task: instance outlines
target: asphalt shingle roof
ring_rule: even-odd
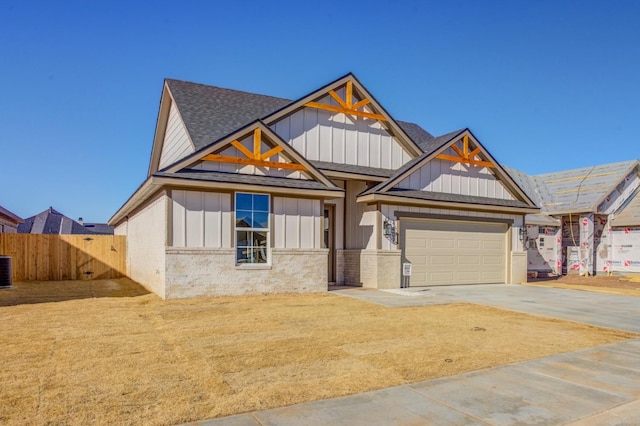
[[[319,161],[309,161],[313,166],[321,170],[335,171],[340,172],[357,174],[369,176],[382,177],[387,178],[393,175],[395,172],[394,170],[379,168],[336,163]]]
[[[200,84],[169,79],[165,80],[178,107],[182,118],[194,144],[196,151],[260,118],[264,117],[290,104],[290,100]]]
[[[294,102],[293,100],[206,85],[171,79],[166,79],[166,83],[177,105],[183,120],[197,151],[258,119],[262,119]],[[433,136],[417,124],[401,121],[396,121],[403,131],[420,147],[428,145]]]
[[[284,178],[257,175],[253,175],[207,171],[188,169],[184,169],[175,173],[163,172],[156,172],[153,176],[162,177],[166,177],[183,179],[198,180],[206,182],[225,182],[247,184],[259,186],[269,186],[285,188],[293,188],[309,190],[331,190],[341,192],[341,189],[329,187],[320,182],[312,180]]]
[[[34,216],[25,219],[23,224],[18,225],[17,233],[43,234],[102,234],[106,233],[113,234],[113,231],[109,232],[96,232],[86,228],[81,224],[50,207],[50,208]]]

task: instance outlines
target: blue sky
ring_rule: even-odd
[[[532,174],[640,158],[640,145],[635,127],[640,117],[640,2],[634,1],[270,1],[103,1],[38,2],[0,0],[0,183],[0,204],[25,218],[52,206],[69,216],[95,222],[106,221],[146,178],[163,79],[167,77],[294,99],[352,71],[394,118],[417,123],[437,135],[468,126],[499,162]]]

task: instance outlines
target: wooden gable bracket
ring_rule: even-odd
[[[201,158],[201,160],[245,165],[252,165],[262,167],[307,171],[306,167],[300,164],[268,161],[272,156],[279,153],[284,150],[282,146],[277,146],[261,154],[261,149],[262,133],[260,128],[255,128],[253,135],[253,151],[248,149],[237,140],[232,141],[231,145],[240,151],[247,158],[242,158],[218,155],[219,154],[209,154]]]
[[[328,91],[329,95],[341,106],[336,106],[315,102],[307,102],[304,106],[356,116],[375,119],[383,121],[387,120],[385,117],[379,114],[371,113],[364,111],[360,111],[357,109],[361,108],[370,103],[370,99],[364,99],[354,104],[353,101],[353,81],[347,81],[346,86],[346,95],[344,100],[333,90]]]
[[[458,162],[474,165],[482,166],[492,168],[497,167],[492,163],[487,161],[477,160],[474,159],[475,156],[481,152],[480,148],[477,148],[469,152],[469,139],[468,135],[464,135],[463,140],[462,149],[459,148],[455,143],[450,146],[459,156],[459,157],[444,154],[440,154],[436,155],[436,158],[449,161]]]

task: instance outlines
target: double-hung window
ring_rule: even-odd
[[[265,264],[269,262],[269,210],[270,200],[269,195],[244,193],[236,193],[235,198],[235,220],[236,264]]]

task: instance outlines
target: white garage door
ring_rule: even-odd
[[[506,260],[507,224],[434,220],[401,220],[401,243],[404,250],[403,262],[409,262],[413,265],[410,286],[501,283],[505,283],[507,265]]]

